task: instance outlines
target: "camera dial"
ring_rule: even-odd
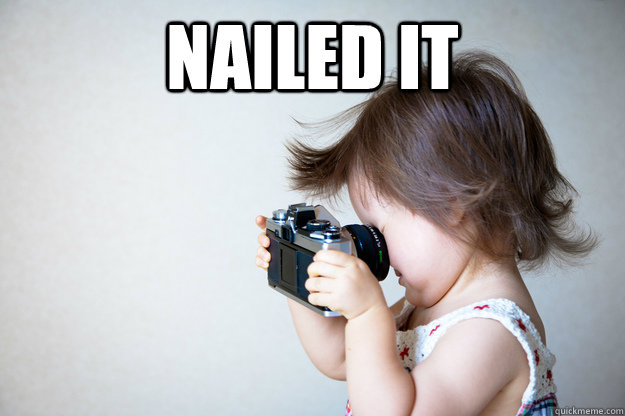
[[[324,239],[329,240],[337,240],[341,238],[340,228],[335,226],[329,226],[323,231],[323,235]]]
[[[313,231],[321,231],[331,226],[331,223],[327,220],[315,219],[313,219],[308,221],[306,225],[306,229],[312,232]]]
[[[287,210],[283,209],[280,209],[273,211],[273,219],[277,221],[285,221],[287,217]]]

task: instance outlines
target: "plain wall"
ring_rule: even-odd
[[[578,190],[577,219],[600,234],[601,245],[580,268],[551,268],[527,276],[527,281],[546,326],[548,345],[558,358],[554,372],[561,406],[625,407],[624,257],[625,149],[624,139],[625,3],[618,1],[340,2],[168,2],[159,0],[126,2],[0,1],[0,415],[119,415],[342,414],[347,395],[344,383],[328,380],[313,368],[298,342],[283,297],[268,288],[264,273],[254,266],[257,232],[252,218],[305,198],[287,189],[284,141],[301,132],[291,118],[318,121],[365,99],[365,94],[321,93],[169,93],[165,87],[165,25],[170,21],[244,22],[294,20],[302,31],[306,22],[317,20],[375,22],[384,31],[387,74],[396,67],[397,24],[402,21],[454,20],[462,24],[462,39],[454,44],[455,51],[482,47],[502,57],[518,74],[552,138],[559,165]],[[402,295],[392,275],[383,285],[390,302]],[[357,220],[347,202],[338,208],[341,222]]]

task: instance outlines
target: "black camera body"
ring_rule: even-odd
[[[309,292],[305,287],[305,282],[308,278],[307,269],[317,251],[325,249],[338,250],[358,257],[366,263],[379,281],[383,280],[388,273],[390,266],[386,244],[381,232],[376,228],[370,225],[353,224],[342,227],[322,205],[313,206],[302,203],[290,205],[287,209],[280,209],[273,212],[273,216],[266,221],[266,233],[270,240],[269,250],[271,257],[268,269],[268,284],[279,292],[293,299],[326,317],[339,316],[341,314],[327,308],[309,304],[308,299]]]

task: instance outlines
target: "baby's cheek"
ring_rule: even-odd
[[[429,250],[427,244],[423,244],[419,239],[414,239],[411,241],[405,241],[393,244],[389,249],[389,259],[399,265],[404,265],[408,264],[415,265],[422,263],[424,258],[427,258]]]
[[[394,269],[402,274],[408,272],[408,270],[403,270],[403,265],[406,261],[401,261],[406,259],[406,254],[404,248],[400,246],[399,247],[395,246],[388,246],[389,256],[389,260],[391,265]]]

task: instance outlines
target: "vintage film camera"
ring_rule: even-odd
[[[302,203],[291,205],[286,209],[279,209],[273,212],[272,218],[267,219],[266,233],[270,240],[269,250],[271,257],[268,269],[268,284],[281,293],[327,317],[340,316],[340,313],[332,311],[327,308],[309,304],[308,299],[309,292],[305,287],[305,282],[308,278],[307,268],[312,261],[316,252],[323,249],[332,249],[355,255],[367,264],[376,278],[380,281],[386,277],[390,266],[386,244],[382,234],[378,229],[370,225],[351,224],[341,228],[337,220],[321,205],[313,206]]]

